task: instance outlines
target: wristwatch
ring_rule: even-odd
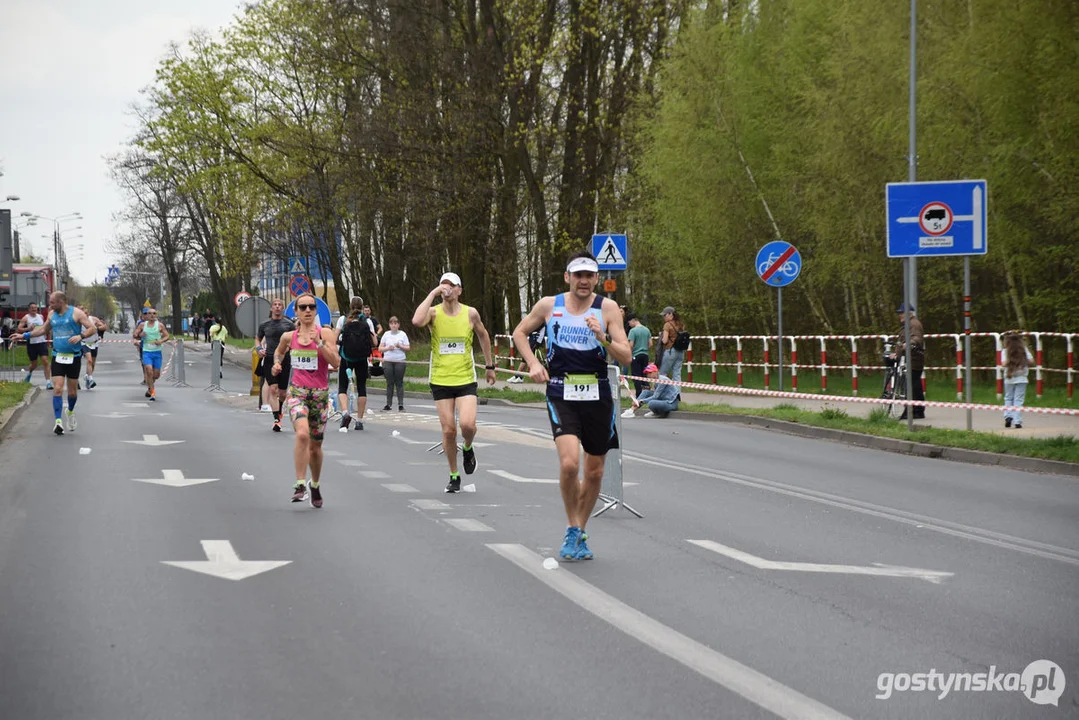
[[[488,370],[494,370],[496,369],[496,365],[492,365],[485,365],[485,369]]]

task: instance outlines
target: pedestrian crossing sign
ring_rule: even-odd
[[[626,235],[605,233],[592,235],[592,254],[597,258],[599,270],[625,270],[627,266],[628,248]]]
[[[289,275],[306,275],[307,271],[307,266],[305,258],[299,257],[289,257]]]

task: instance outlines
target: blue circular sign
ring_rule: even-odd
[[[320,298],[316,298],[317,311],[316,312],[319,324],[327,327],[331,326],[332,319],[331,316],[331,311],[327,304]],[[291,301],[284,312],[284,315],[294,320],[296,316],[295,309],[295,301]]]
[[[790,243],[783,241],[774,241],[767,244],[760,249],[756,257],[755,266],[758,276],[767,284],[772,287],[783,287],[794,281],[800,273],[802,262],[800,254]]]

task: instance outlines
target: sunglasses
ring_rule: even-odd
[[[315,310],[317,306],[316,304],[300,304],[296,306],[299,311]]]

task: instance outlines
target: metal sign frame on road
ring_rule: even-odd
[[[987,184],[985,180],[890,183],[886,184],[886,236],[887,254],[890,258],[985,255],[987,251]]]

